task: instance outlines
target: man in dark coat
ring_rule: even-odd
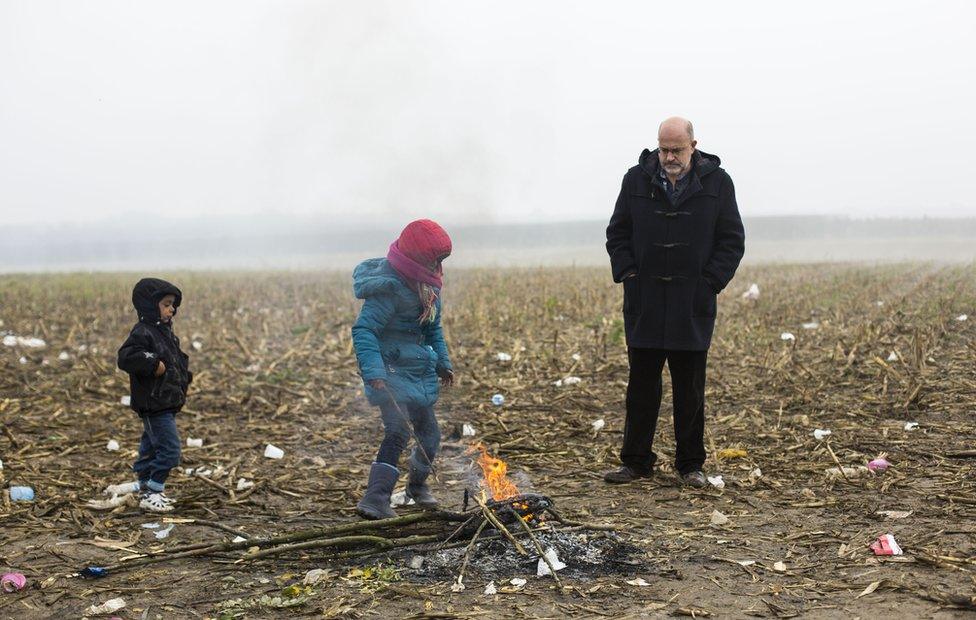
[[[662,370],[667,360],[672,380],[676,444],[675,467],[683,483],[701,488],[707,482],[701,470],[706,457],[704,446],[704,395],[706,360],[716,317],[716,297],[732,279],[744,252],[744,230],[738,210],[732,180],[720,166],[719,157],[696,150],[692,123],[682,118],[669,118],[659,127],[658,150],[643,150],[638,164],[627,172],[606,232],[613,279],[624,288],[623,312],[630,367],[623,446],[620,455],[623,467],[604,475],[607,483],[625,483],[650,476],[657,457],[651,449],[662,396]]]

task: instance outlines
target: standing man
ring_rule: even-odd
[[[703,439],[706,360],[716,317],[716,296],[731,280],[744,253],[744,231],[736,202],[732,180],[720,166],[720,158],[697,150],[692,123],[676,116],[660,124],[656,151],[643,150],[638,164],[627,172],[606,232],[613,279],[624,286],[623,311],[630,369],[626,400],[626,418],[621,459],[623,466],[605,475],[605,482],[620,484],[651,476],[656,459],[652,446],[662,395],[662,370],[666,360],[671,374],[676,444],[675,467],[683,484],[702,488],[707,482],[702,470],[706,456]]]

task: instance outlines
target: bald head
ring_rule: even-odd
[[[680,117],[670,117],[662,122],[659,127],[659,141],[666,138],[670,141],[679,140],[686,138],[689,141],[694,141],[694,131],[692,123],[688,120]]]
[[[697,144],[694,138],[694,130],[691,122],[686,119],[678,117],[671,117],[662,122],[659,127],[658,144],[658,154],[659,162],[672,184],[690,170],[692,158]]]

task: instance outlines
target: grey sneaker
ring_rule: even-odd
[[[703,488],[708,484],[705,476],[702,471],[698,470],[690,472],[681,475],[680,478],[682,484],[688,486],[696,488]]]

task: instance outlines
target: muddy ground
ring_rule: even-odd
[[[203,448],[184,448],[183,468],[212,470],[207,479],[175,472],[168,487],[179,502],[175,526],[163,541],[142,525],[163,520],[126,503],[108,512],[85,507],[106,484],[126,481],[140,433],[137,417],[118,401],[128,392],[126,377],[114,369],[114,353],[135,318],[127,299],[134,275],[3,276],[0,280],[0,332],[44,339],[45,347],[0,346],[0,450],[2,485],[30,485],[38,496],[33,503],[2,501],[0,569],[24,572],[29,586],[20,592],[0,595],[0,618],[79,618],[89,606],[120,596],[127,602],[120,618],[257,617],[702,617],[957,617],[976,604],[976,498],[971,450],[976,449],[976,268],[905,264],[882,266],[766,266],[745,268],[721,297],[717,335],[710,354],[707,415],[708,475],[723,475],[725,488],[689,489],[677,486],[668,458],[674,454],[668,400],[664,403],[656,446],[662,464],[654,478],[624,487],[606,486],[600,478],[615,462],[622,432],[626,358],[619,318],[620,294],[603,269],[564,269],[449,272],[445,296],[445,329],[461,382],[444,394],[438,409],[445,441],[434,491],[446,508],[458,509],[473,472],[463,423],[509,464],[522,490],[549,494],[565,517],[615,527],[621,540],[638,548],[637,561],[563,572],[563,589],[527,569],[481,575],[490,562],[473,561],[462,592],[452,592],[453,578],[432,578],[406,566],[414,552],[331,564],[313,551],[242,563],[239,553],[174,560],[90,580],[69,576],[87,566],[105,566],[145,550],[233,538],[228,528],[252,537],[350,521],[379,438],[379,416],[363,401],[348,333],[358,307],[344,273],[168,274],[186,294],[176,326],[197,376],[180,423],[182,437],[203,438]],[[828,475],[839,464],[857,469],[883,453],[893,465],[883,474]],[[876,558],[868,545],[886,532],[895,536],[905,555]],[[287,589],[317,567],[328,571],[310,588]],[[262,457],[268,442],[285,449],[281,461]],[[761,290],[758,301],[739,297],[753,281]],[[745,450],[745,457],[718,458],[727,449]],[[553,385],[569,375],[582,378],[576,385]],[[815,428],[832,431],[824,441],[812,436]],[[483,594],[488,581],[497,583],[498,594]],[[505,395],[504,406],[489,403],[494,393]],[[121,444],[118,452],[105,449],[110,438]],[[519,576],[528,582],[519,589],[508,583]],[[237,491],[241,477],[256,486]],[[729,520],[714,524],[716,510]]]

